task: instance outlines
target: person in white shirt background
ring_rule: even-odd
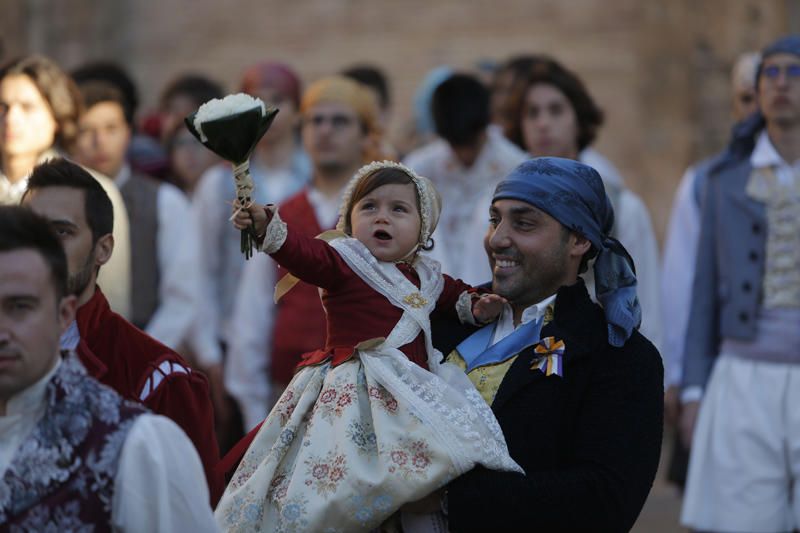
[[[436,132],[439,138],[407,155],[404,159],[405,164],[433,182],[441,195],[443,207],[439,225],[433,237],[437,243],[429,255],[441,263],[443,271],[474,285],[488,281],[491,276],[485,264],[482,242],[474,236],[485,234],[485,226],[477,233],[473,228],[472,223],[479,200],[489,196],[497,183],[529,157],[490,126],[490,99],[488,89],[475,77],[465,74],[453,74],[435,89],[431,103],[431,110]]]
[[[48,223],[24,207],[0,206],[0,475],[4,489],[0,494],[0,524],[26,531],[107,529],[117,531],[217,531],[208,502],[208,491],[199,457],[185,434],[170,419],[148,413],[144,408],[124,401],[115,392],[90,378],[73,352],[59,353],[59,337],[74,317],[77,297],[67,294],[67,261],[60,242]]]
[[[553,59],[542,57],[531,63],[528,75],[515,89],[508,106],[509,112],[515,118],[505,132],[509,139],[535,157],[552,156],[579,160],[587,164],[601,162],[596,169],[600,175],[615,211],[615,222],[611,233],[625,246],[636,264],[637,292],[642,311],[641,331],[659,350],[661,345],[660,270],[658,246],[649,213],[642,199],[625,186],[617,172],[609,173],[601,155],[591,152],[586,156],[586,151],[595,140],[603,123],[603,114],[580,79],[575,74]],[[593,286],[594,280],[590,270],[584,277],[589,287]],[[487,223],[482,221],[482,231]]]
[[[121,91],[109,82],[98,80],[90,80],[80,85],[86,110],[79,123],[80,131],[74,150],[75,158],[85,166],[112,177],[123,196],[131,221],[131,247],[137,252],[132,255],[131,269],[132,285],[130,322],[173,349],[178,349],[187,336],[195,319],[201,283],[196,266],[199,262],[199,238],[188,199],[177,187],[132,170],[126,156],[131,139],[134,110]]]
[[[78,134],[78,121],[83,111],[80,94],[72,79],[51,59],[38,55],[30,55],[8,62],[0,71],[0,204],[18,204],[27,186],[28,177],[36,164],[64,154],[72,148]],[[129,218],[120,192],[109,177],[94,172],[93,177],[102,185],[112,202],[116,214],[113,231],[118,250],[101,274],[100,281],[107,289],[107,297],[117,312],[127,317],[130,310],[130,259]]]
[[[679,420],[683,420],[681,426],[693,426],[699,404],[691,401],[699,398],[697,393],[683,395],[688,408],[684,410],[681,400],[681,382],[683,369],[685,334],[688,323],[696,254],[700,228],[700,204],[707,171],[722,154],[718,153],[692,165],[686,170],[675,193],[663,251],[661,294],[663,326],[663,354],[665,371],[665,419],[669,424],[678,425]],[[732,115],[735,122],[739,123],[758,110],[755,92],[755,76],[760,57],[758,52],[745,52],[738,57],[731,72]],[[688,439],[681,439],[679,431],[674,447],[668,475],[670,481],[682,488],[685,482],[688,465]]]

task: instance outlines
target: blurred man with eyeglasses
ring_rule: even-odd
[[[699,531],[792,531],[800,527],[800,415],[795,407],[800,399],[800,165],[800,34],[781,38],[764,49],[756,78],[756,96],[760,110],[738,126],[729,148],[709,169],[702,196],[699,240],[685,348],[682,390],[702,399],[694,431],[682,520],[685,525]]]

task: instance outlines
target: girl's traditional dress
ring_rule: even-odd
[[[466,285],[441,274],[438,263],[420,255],[412,265],[379,262],[360,241],[343,235],[328,242],[308,238],[287,228],[275,211],[268,227],[263,249],[297,277],[320,287],[328,322],[326,349],[306,354],[302,366],[254,438],[215,512],[220,527],[229,531],[365,531],[378,526],[405,503],[422,498],[479,463],[492,469],[522,472],[508,454],[502,432],[489,407],[459,368],[442,361],[441,354],[431,346],[429,314],[449,311],[471,320],[471,298]],[[431,184],[403,167],[413,177],[421,199],[424,243],[435,225],[438,209]],[[361,178],[390,163],[366,166],[350,183],[349,193]],[[350,195],[346,193],[342,213],[346,213]]]

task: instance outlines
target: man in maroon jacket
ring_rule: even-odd
[[[100,185],[81,167],[62,159],[55,159],[34,168],[21,203],[49,220],[64,245],[69,267],[69,290],[78,297],[78,308],[75,320],[61,338],[61,348],[75,350],[90,374],[102,383],[111,387],[125,398],[142,403],[156,414],[164,415],[177,423],[193,442],[203,463],[213,505],[217,501],[223,488],[223,480],[212,472],[219,459],[218,445],[215,438],[213,413],[206,377],[190,369],[180,355],[143,332],[112,311],[96,281],[98,270],[112,256],[114,242],[112,234],[113,210],[110,201]]]

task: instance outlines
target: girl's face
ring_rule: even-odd
[[[415,184],[389,184],[380,186],[358,201],[353,207],[351,214],[351,224],[353,236],[366,246],[371,253],[380,261],[391,262],[401,260],[410,253],[419,240],[421,225],[421,219],[417,203]]]

